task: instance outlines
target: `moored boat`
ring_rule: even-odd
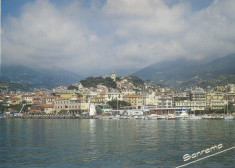
[[[166,120],[175,120],[176,118],[177,117],[173,114],[169,114],[169,116],[168,114],[166,118],[168,119]]]
[[[233,120],[235,118],[231,115],[227,115],[223,117],[225,118],[223,119],[228,120]]]
[[[190,120],[198,120],[202,119],[202,116],[197,116],[193,114],[192,113],[189,117]]]

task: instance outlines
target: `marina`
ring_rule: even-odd
[[[122,119],[133,119],[152,120],[202,120],[200,119],[207,120],[218,120],[222,119],[227,120],[234,120],[234,118],[231,114],[231,116],[223,115],[197,115],[191,114],[177,115],[173,114],[165,115],[154,114],[146,115],[91,115],[93,116],[85,115],[34,115],[24,114],[20,115],[16,114],[18,115],[2,115],[1,114],[0,119],[8,118],[9,119],[19,118],[26,119],[106,119],[104,120],[111,119],[117,120]]]

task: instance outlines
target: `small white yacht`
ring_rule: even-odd
[[[200,116],[196,116],[195,114],[191,114],[189,117],[190,120],[199,120],[203,118]]]
[[[149,120],[157,120],[158,118],[157,114],[150,114],[148,117]]]
[[[228,120],[233,120],[235,118],[231,115],[227,115],[223,117],[225,118],[223,119]]]

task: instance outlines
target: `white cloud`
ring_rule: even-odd
[[[102,73],[106,70],[109,71],[121,69],[124,70],[142,68],[163,59],[169,59],[177,57],[182,57],[194,59],[200,59],[213,56],[218,57],[235,52],[235,25],[234,21],[235,17],[235,1],[231,0],[215,1],[207,8],[193,13],[189,3],[179,3],[170,7],[166,5],[164,0],[108,0],[103,6],[99,3],[92,3],[91,7],[87,8],[83,7],[76,1],[59,9],[47,0],[38,0],[34,2],[26,4],[22,9],[19,17],[10,17],[3,23],[2,40],[2,54],[4,63],[20,64],[28,66],[57,66],[76,71],[80,71],[81,74],[92,73]]]

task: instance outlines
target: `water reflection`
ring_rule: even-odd
[[[191,154],[222,143],[225,149],[235,145],[235,121],[214,120],[197,120],[193,121],[185,120],[176,120],[171,121],[163,120],[68,120],[33,120],[9,119],[0,121],[0,162],[3,167],[114,167],[162,167],[177,166],[183,164],[183,155],[187,153]],[[197,164],[198,167],[203,166],[221,166],[234,167],[233,150],[220,156],[218,156],[204,161]]]

